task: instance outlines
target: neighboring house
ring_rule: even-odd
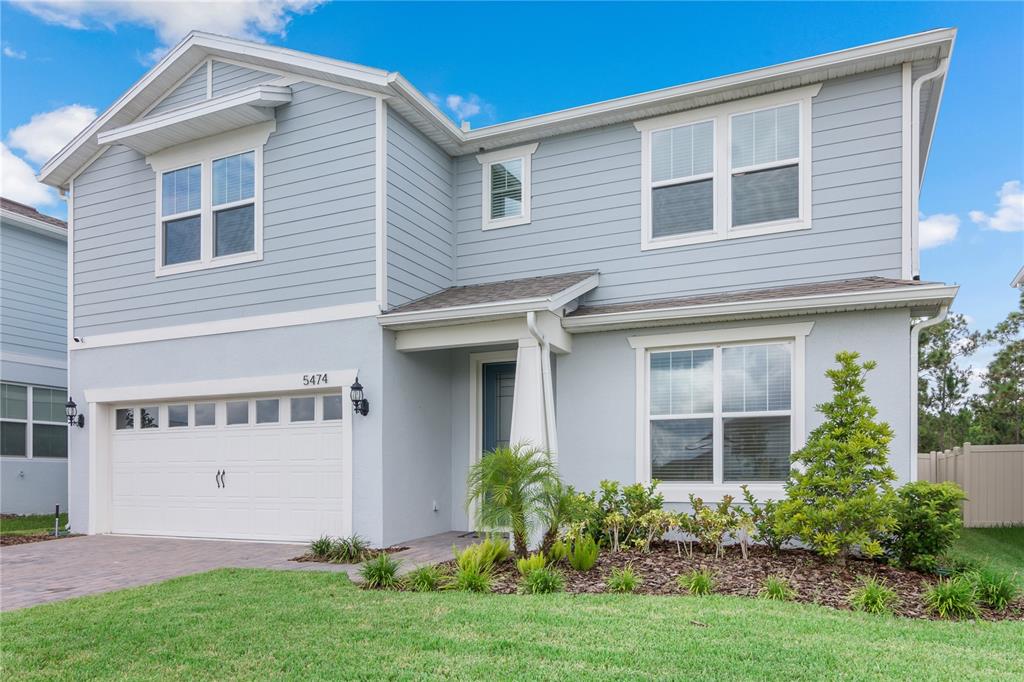
[[[1024,267],[1023,265],[1016,275],[1011,283],[1011,287],[1018,288],[1024,287]]]
[[[68,431],[65,413],[67,374],[67,228],[64,221],[40,213],[32,207],[0,197],[0,512],[17,514],[53,512],[55,504],[66,509],[68,497]]]
[[[879,364],[866,385],[881,414],[895,429],[890,460],[903,481],[914,478],[917,322],[943,315],[957,288],[918,280],[918,197],[955,32],[941,30],[475,130],[460,130],[400,74],[204,33],[192,33],[40,171],[42,180],[69,193],[72,239],[71,392],[86,420],[71,432],[71,525],[77,531],[294,540],[356,531],[378,545],[471,526],[463,501],[467,468],[499,443],[529,441],[553,451],[565,480],[583,490],[603,479],[661,481],[668,501],[683,502],[690,491],[713,500],[747,482],[759,497],[781,496],[790,456],[820,419],[813,407],[831,396],[825,373],[838,350],[854,350]],[[349,393],[358,376],[369,410],[353,412]]]

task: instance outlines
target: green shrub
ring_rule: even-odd
[[[698,541],[706,551],[714,549],[716,559],[724,553],[724,542],[726,537],[737,529],[739,524],[739,517],[732,505],[733,498],[729,495],[724,495],[719,504],[714,507],[707,506],[701,497],[695,497],[691,492],[689,496],[692,512],[689,524],[689,531],[695,535]]]
[[[883,581],[878,580],[872,576],[859,576],[860,586],[851,591],[849,598],[850,607],[854,610],[880,615],[887,615],[892,613],[899,600],[896,593]]]
[[[982,604],[998,611],[1005,610],[1010,603],[1015,600],[1019,592],[1013,577],[995,569],[987,567],[964,576],[972,581],[976,589],[978,601]]]
[[[500,563],[507,560],[511,556],[511,552],[508,542],[501,538],[489,537],[480,542],[468,546],[460,550],[453,546],[453,553],[460,567],[463,563],[476,563],[489,572],[496,563]]]
[[[526,558],[520,558],[517,562],[517,568],[521,576],[525,576],[531,572],[538,569],[544,568],[548,565],[545,555],[539,552],[532,554]]]
[[[758,594],[759,597],[770,600],[785,601],[791,601],[795,595],[795,591],[791,586],[788,581],[783,578],[775,576],[768,576],[765,580]]]
[[[927,590],[924,597],[926,607],[941,618],[947,619],[976,618],[980,615],[977,604],[978,599],[977,590],[971,579],[964,574],[947,579],[941,579],[933,586]]]
[[[557,540],[552,545],[547,555],[547,557],[549,564],[554,565],[565,561],[568,556],[568,546],[566,542],[561,540]]]
[[[397,575],[400,563],[385,552],[364,563],[359,572],[367,587],[375,589],[396,589],[400,582]]]
[[[564,591],[565,582],[561,573],[553,567],[541,567],[528,572],[522,577],[518,590],[522,594],[546,594]]]
[[[649,553],[652,542],[661,538],[668,532],[675,522],[676,515],[659,508],[647,512],[637,521],[636,534],[633,543],[645,553]]]
[[[695,569],[688,573],[677,576],[677,584],[679,588],[695,596],[702,596],[707,595],[713,592],[715,584],[714,576],[710,569]]]
[[[931,483],[924,480],[902,486],[898,491],[894,511],[898,527],[887,536],[884,543],[886,551],[893,562],[902,567],[927,572],[937,572],[939,558],[949,550],[957,539],[963,526],[961,515],[960,504],[966,497],[963,490],[954,482]]]
[[[444,575],[440,568],[434,565],[425,565],[410,571],[404,578],[404,583],[409,590],[416,592],[434,592],[440,589]]]
[[[338,538],[334,540],[328,555],[329,560],[335,563],[358,563],[366,559],[370,551],[370,545],[366,540],[357,534],[354,534],[347,537]]]
[[[491,591],[492,574],[490,570],[484,569],[478,564],[472,563],[458,567],[445,586],[448,589],[460,591],[484,593]]]
[[[615,593],[631,593],[636,591],[642,583],[642,581],[629,565],[621,569],[613,568],[609,577],[606,582],[607,591]]]
[[[749,490],[745,483],[742,488],[744,500],[748,507],[749,518],[753,526],[752,539],[764,545],[774,552],[778,552],[790,537],[783,533],[776,520],[779,502],[769,499],[760,504]]]
[[[321,537],[313,541],[310,546],[310,554],[319,559],[327,559],[330,555],[334,542],[329,536],[322,536]]]
[[[976,572],[982,568],[982,564],[978,561],[968,557],[947,555],[940,558],[937,563],[936,573],[943,577],[947,577]]]
[[[796,537],[822,556],[836,558],[841,564],[855,548],[867,556],[876,556],[883,551],[880,540],[895,528],[896,520],[892,512],[894,496],[891,484],[897,477],[887,459],[893,433],[889,424],[874,421],[878,411],[865,393],[865,376],[876,364],[872,361],[858,363],[858,353],[840,352],[835,356],[839,366],[826,372],[833,385],[833,400],[815,408],[825,416],[822,424],[812,431],[805,447],[792,455],[793,466],[785,486],[787,498],[780,502],[776,520],[779,524],[778,532]]]
[[[599,551],[597,543],[592,536],[585,534],[579,534],[571,543],[568,554],[568,560],[573,569],[580,571],[588,571],[592,569],[596,562]]]

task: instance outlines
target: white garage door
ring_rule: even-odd
[[[114,406],[112,443],[112,531],[116,533],[307,542],[323,534],[342,535],[343,518],[343,463],[345,401],[341,395],[266,396]]]

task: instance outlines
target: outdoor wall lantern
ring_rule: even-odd
[[[365,416],[369,413],[369,401],[364,397],[363,388],[357,377],[355,381],[351,386],[350,396],[353,406],[354,412]]]
[[[76,425],[80,428],[84,427],[85,421],[85,416],[77,413],[77,405],[70,395],[69,399],[65,406],[66,410],[66,414],[69,426]]]

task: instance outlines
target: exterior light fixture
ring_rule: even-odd
[[[369,401],[364,397],[363,388],[357,377],[355,381],[351,386],[350,397],[352,403],[354,412],[366,416],[369,411]]]
[[[69,399],[65,406],[67,419],[69,426],[76,425],[80,428],[84,427],[85,421],[84,415],[78,414],[77,405],[69,395]]]

